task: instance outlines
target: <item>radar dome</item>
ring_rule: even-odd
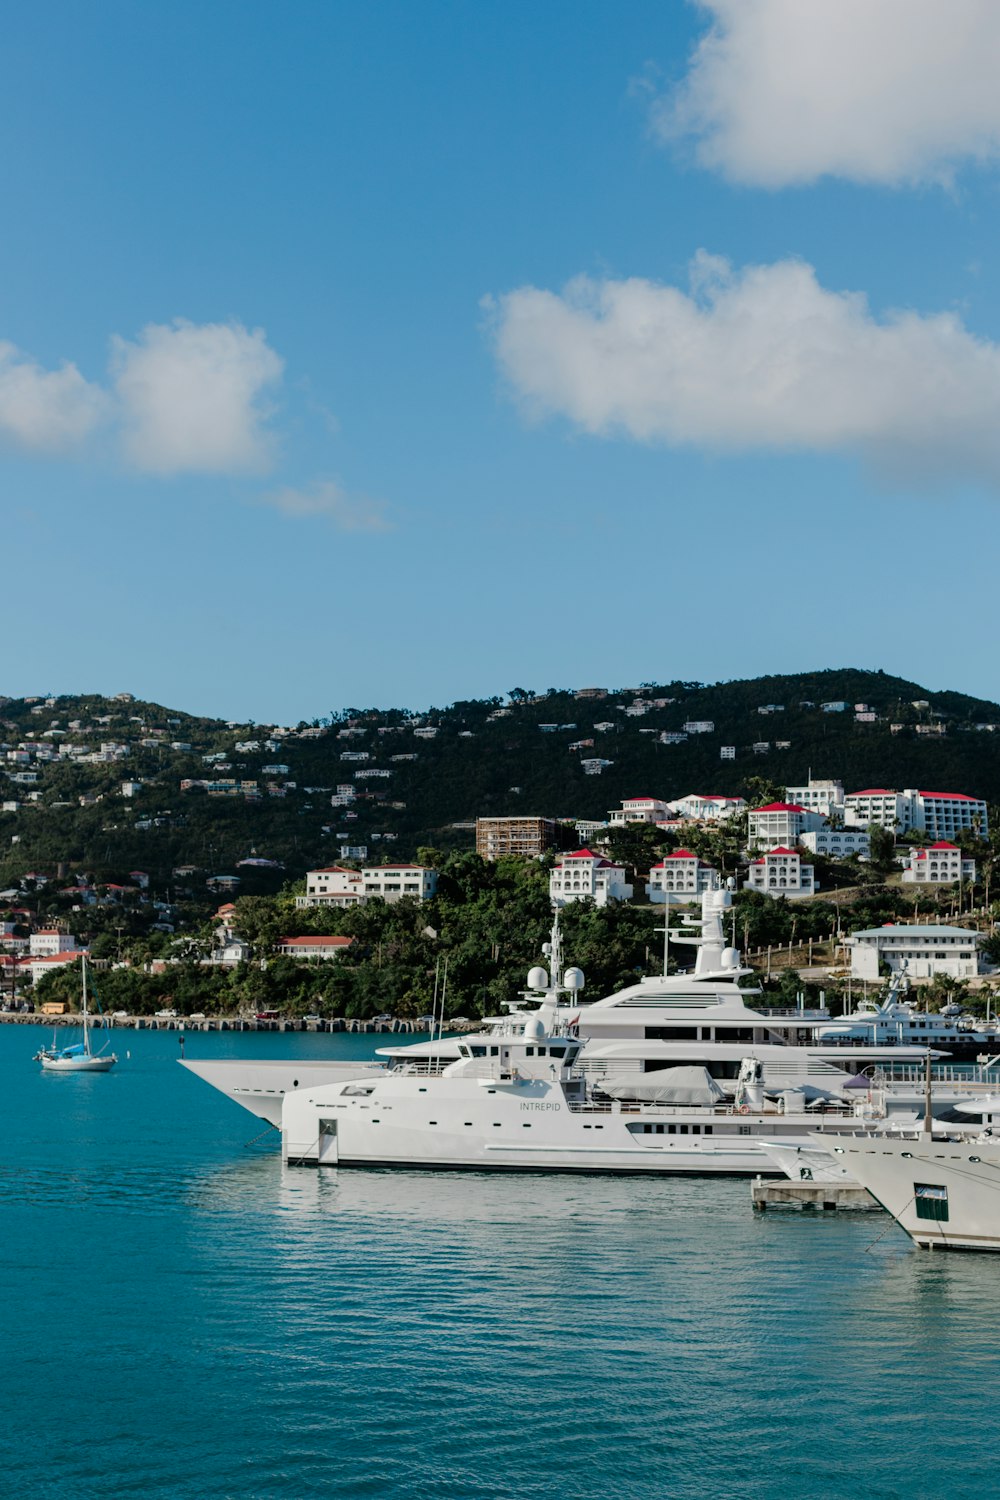
[[[544,1038],[545,1034],[545,1027],[541,1018],[536,1015],[532,1015],[526,1022],[524,1028],[524,1039],[528,1041],[536,1041]]]
[[[527,980],[528,988],[540,991],[548,988],[549,980],[549,976],[547,970],[540,966],[535,966],[530,969]]]
[[[740,959],[739,949],[728,947],[723,950],[721,960],[723,969],[736,969],[739,967]]]
[[[563,984],[566,989],[574,992],[581,990],[584,986],[585,981],[583,971],[576,967],[570,967],[565,972],[563,978]]]

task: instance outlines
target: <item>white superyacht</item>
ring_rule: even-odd
[[[692,931],[665,933],[665,940],[696,945],[696,961],[690,973],[652,975],[588,1005],[582,999],[578,969],[561,976],[558,925],[546,950],[548,969],[532,969],[527,993],[509,1007],[511,1014],[485,1021],[481,1034],[463,1039],[438,1037],[419,1043],[400,1042],[376,1049],[381,1062],[219,1059],[186,1059],[184,1066],[267,1122],[279,1127],[286,1095],[361,1078],[423,1072],[438,1078],[451,1063],[488,1063],[501,1055],[500,1048],[518,1039],[535,1016],[573,1038],[575,1081],[583,1077],[591,1094],[628,1102],[662,1092],[669,1070],[679,1067],[701,1069],[733,1104],[744,1062],[752,1055],[765,1092],[788,1109],[858,1100],[913,1119],[920,1101],[919,1084],[875,1087],[870,1075],[884,1065],[909,1064],[915,1079],[922,1071],[925,1047],[900,1045],[897,1037],[881,1045],[861,1040],[832,1047],[818,1041],[815,1030],[830,1020],[828,1014],[777,1016],[747,1004],[761,994],[759,988],[740,985],[753,971],[741,966],[738,950],[725,944],[723,922],[733,900],[730,890],[704,892],[700,917],[684,918]]]
[[[732,896],[724,891],[705,893],[696,944],[698,957],[692,974],[647,978],[587,1007],[581,1005],[582,973],[573,967],[562,972],[558,926],[547,949],[548,968],[532,968],[524,998],[511,1012],[464,1038],[379,1049],[389,1065],[209,1062],[187,1059],[184,1065],[281,1129],[286,1160],[314,1164],[635,1172],[757,1173],[777,1170],[762,1146],[766,1139],[803,1147],[820,1120],[843,1127],[873,1122],[887,1113],[887,1090],[849,1088],[860,1068],[885,1057],[879,1048],[843,1048],[832,1062],[829,1049],[802,1043],[814,1024],[802,1016],[772,1018],[747,1006],[738,952],[724,945],[723,918]],[[896,1048],[893,1055],[923,1060],[925,1049]],[[891,1102],[905,1111],[912,1102],[905,1093]]]

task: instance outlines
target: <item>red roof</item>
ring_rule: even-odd
[[[303,948],[318,947],[346,947],[353,943],[354,939],[350,937],[338,936],[328,936],[322,937],[308,936],[300,937],[284,937],[279,940],[279,945]]]
[[[582,849],[566,856],[558,863],[557,868],[561,868],[569,860],[581,860],[585,859],[594,860],[596,868],[612,868],[611,862],[604,858],[597,856],[587,849]],[[614,868],[624,868],[620,866],[614,866]]]
[[[920,790],[920,796],[927,798],[931,798],[941,800],[957,800],[974,802],[980,800],[965,794],[959,794],[947,792],[935,792]]]
[[[794,804],[785,802],[775,802],[757,808],[751,809],[751,813],[770,812],[806,812],[805,808],[798,804]]]
[[[880,795],[897,795],[895,791],[891,789],[879,788],[873,788],[847,794],[849,796],[856,797]]]
[[[779,846],[767,851],[767,855],[796,855],[798,851],[781,846]]]
[[[950,850],[957,851],[958,846],[946,841],[938,841],[928,846],[932,850]]]
[[[682,849],[665,856],[666,859],[692,859],[697,858],[690,850]]]

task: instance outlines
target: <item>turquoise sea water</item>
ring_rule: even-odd
[[[178,1067],[176,1034],[115,1033],[119,1070],[95,1078],[42,1075],[30,1057],[47,1032],[1,1026],[0,1057],[7,1106],[0,1190],[2,1329],[0,1495],[22,1500],[136,1496],[148,1500],[308,1500],[312,1497],[418,1497],[422,1500],[695,1498],[861,1497],[865,1500],[978,1500],[999,1493],[995,1418],[1000,1258],[920,1254],[884,1216],[752,1216],[747,1182],[285,1169],[257,1121]],[[370,1055],[378,1037],[189,1036],[188,1055]]]

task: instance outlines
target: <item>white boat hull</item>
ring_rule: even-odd
[[[929,1140],[924,1136],[900,1140],[848,1136],[837,1142],[820,1142],[897,1220],[919,1247],[1000,1251],[1000,1140]]]
[[[210,1060],[182,1059],[182,1066],[266,1122],[280,1128],[284,1094],[304,1089],[314,1089],[339,1080],[360,1077],[369,1072],[384,1074],[384,1065],[344,1061],[262,1060],[228,1059]]]
[[[42,1056],[40,1060],[43,1071],[63,1073],[75,1072],[98,1073],[106,1073],[117,1063],[117,1057],[113,1054],[108,1055],[86,1056],[70,1058],[48,1057]]]
[[[286,1095],[282,1115],[283,1158],[291,1165],[644,1174],[782,1175],[764,1148],[767,1139],[807,1148],[816,1117],[661,1106],[598,1109],[574,1107],[560,1083],[534,1079],[486,1088],[475,1076],[423,1078],[390,1073]]]

